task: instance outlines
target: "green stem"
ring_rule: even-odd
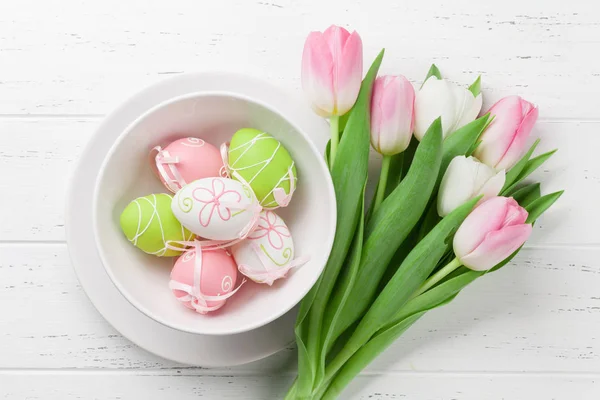
[[[463,264],[457,259],[459,258],[455,258],[432,276],[426,280],[423,284],[411,298],[415,298],[428,290],[452,272]]]
[[[331,146],[330,149],[330,171],[333,167],[338,146],[339,142],[339,116],[331,116],[330,119]]]
[[[341,352],[337,355],[333,359],[330,363],[326,368],[325,373],[325,377],[323,383],[329,384],[330,382],[344,365],[351,357],[360,347],[352,346],[349,348],[344,347]]]
[[[325,373],[325,378],[323,382],[330,382],[351,357],[361,348],[368,339],[364,341],[361,341],[365,338],[357,338],[353,336],[339,354],[336,355],[326,368]],[[463,264],[455,257],[453,260],[428,279],[423,284],[411,297],[409,301],[423,293],[432,287],[453,271]],[[353,341],[352,339],[357,339]]]
[[[328,381],[321,382],[323,383],[313,392],[313,400],[321,400],[325,394],[328,390],[331,382],[329,379]]]
[[[297,383],[298,379],[299,378],[296,378],[293,383],[292,385],[286,394],[284,400],[294,400],[296,396]]]
[[[387,155],[383,156],[381,171],[379,179],[379,183],[377,189],[377,191],[373,208],[373,212],[376,212],[379,207],[383,201],[385,197],[386,188],[392,157]]]

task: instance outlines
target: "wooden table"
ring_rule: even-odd
[[[329,1],[319,0],[181,0],[163,1],[139,0],[1,0],[0,11],[0,399],[280,399],[295,374],[295,350],[291,348],[261,362],[241,367],[211,370],[186,367],[151,356],[120,336],[95,310],[83,292],[71,268],[64,239],[64,199],[69,174],[82,149],[104,115],[129,95],[170,75],[199,70],[231,70],[264,77],[281,86],[300,92],[299,68],[302,45],[307,32],[338,23],[359,30],[365,45],[365,63],[369,63],[383,45],[387,50],[382,72],[403,74],[415,82],[421,81],[433,61],[449,79],[467,85],[482,73],[486,107],[504,95],[519,94],[540,106],[540,119],[534,133],[543,138],[540,149],[561,148],[554,158],[535,175],[544,182],[543,192],[566,188],[564,197],[537,225],[531,240],[512,265],[470,286],[451,305],[430,313],[356,379],[343,397],[357,399],[483,400],[492,399],[600,399],[600,143],[600,7],[591,0],[418,1],[366,0]]]

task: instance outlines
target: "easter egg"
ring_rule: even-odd
[[[183,254],[175,263],[171,273],[171,279],[170,286],[176,298],[185,306],[202,314],[218,309],[224,305],[228,294],[232,292],[236,284],[237,278],[237,267],[230,253],[223,249],[211,250],[200,250],[192,249]],[[213,298],[218,296],[224,296],[223,300]]]
[[[291,197],[297,178],[296,168],[290,155],[280,142],[267,133],[255,129],[245,128],[236,132],[231,140],[228,152],[228,171],[235,180],[237,173],[250,185],[261,205],[265,208],[276,208],[287,204],[279,204],[274,193],[278,188],[283,195]]]
[[[175,140],[163,149],[160,147],[155,147],[156,154],[153,160],[156,172],[159,178],[168,190],[174,193],[190,182],[207,177],[220,176],[220,171],[223,166],[222,158],[219,149],[201,139],[192,137]]]
[[[232,253],[241,273],[257,283],[265,283],[270,285],[276,280],[284,277],[291,265],[294,257],[294,244],[289,230],[283,219],[272,211],[266,210],[261,213],[257,228],[243,241],[232,246]]]
[[[168,249],[166,245],[168,241],[189,241],[193,239],[193,233],[183,227],[181,223],[176,219],[171,209],[172,197],[167,194],[162,193],[160,194],[153,194],[135,199],[125,208],[120,217],[120,223],[122,230],[129,241],[146,253],[162,257],[170,257],[179,255],[182,252],[176,250]]]
[[[260,207],[251,190],[240,182],[227,178],[214,177],[197,180],[185,186],[175,194],[172,201],[171,208],[174,215],[186,228],[203,238],[215,240],[232,240],[242,237],[252,226],[260,211]]]

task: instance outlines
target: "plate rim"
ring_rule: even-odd
[[[82,254],[74,248],[74,243],[79,242],[79,236],[75,232],[74,219],[86,213],[84,209],[76,213],[74,206],[85,206],[77,202],[78,193],[82,193],[81,188],[75,186],[80,180],[85,184],[85,177],[80,177],[80,171],[86,175],[85,168],[94,168],[92,175],[97,175],[101,160],[94,166],[94,151],[101,140],[100,135],[110,127],[113,120],[122,118],[125,107],[141,108],[140,113],[148,109],[162,100],[151,100],[152,97],[161,97],[160,91],[184,93],[199,90],[192,88],[195,83],[206,81],[232,80],[236,82],[250,80],[263,80],[254,76],[223,72],[206,71],[180,74],[161,81],[142,90],[131,96],[112,111],[98,126],[84,148],[70,173],[65,202],[65,232],[68,252],[72,267],[84,291],[92,304],[107,322],[125,338],[152,354],[178,363],[206,367],[224,367],[244,364],[262,359],[278,352],[291,344],[294,340],[293,327],[298,306],[280,318],[256,330],[234,335],[220,336],[192,334],[165,327],[141,313],[120,294],[106,273],[93,243],[91,254]],[[227,359],[203,359],[203,354],[196,354],[186,349],[175,352],[174,347],[166,348],[157,345],[164,336],[176,336],[183,342],[193,343],[210,342],[205,347],[214,346],[214,342],[223,339],[234,345],[245,336],[254,337],[265,348],[250,355],[231,357]],[[123,313],[129,313],[131,317],[142,318],[142,322],[151,322],[157,329],[150,330],[147,339],[141,340],[135,330],[128,328],[113,315],[107,312],[111,302],[119,302],[119,298],[131,309],[117,309]],[[114,300],[100,299],[89,287],[80,264],[96,264],[86,268],[98,268],[109,284],[106,288],[117,293]],[[324,146],[327,140],[326,136],[322,138],[312,137],[317,147]],[[307,106],[298,111],[303,112],[307,118],[317,118]],[[274,333],[281,337],[281,332],[289,331],[289,337],[278,341],[272,339]],[[278,94],[288,97],[292,97],[288,92],[272,87]],[[91,222],[91,204],[86,211]],[[101,157],[103,158],[111,145],[107,145]],[[258,334],[266,335],[267,340],[263,340]],[[326,130],[326,122],[322,120],[322,127]]]

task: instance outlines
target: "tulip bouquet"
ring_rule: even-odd
[[[331,137],[326,154],[336,194],[338,211],[337,230],[329,260],[319,280],[302,302],[295,329],[298,348],[298,376],[285,399],[333,399],[371,361],[428,311],[449,303],[471,282],[506,265],[518,252],[531,233],[534,221],[559,198],[562,192],[542,195],[539,183],[524,180],[554,153],[532,156],[539,139],[527,150],[528,138],[539,113],[536,107],[517,96],[503,98],[481,116],[482,98],[480,77],[467,89],[444,79],[435,65],[431,67],[422,86],[417,91],[404,76],[376,76],[384,55],[383,49],[362,80],[362,43],[359,35],[333,25],[324,32],[313,32],[306,39],[302,61],[302,85],[316,113],[330,119]],[[374,199],[366,201],[365,196],[370,143],[382,156],[382,166]]]

